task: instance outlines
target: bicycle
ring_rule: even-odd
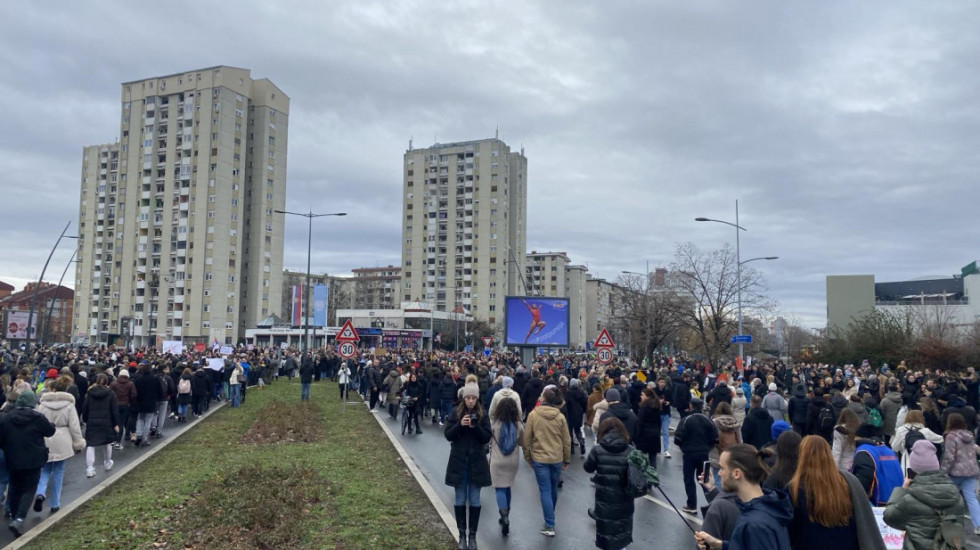
[[[410,429],[410,415],[408,409],[408,403],[411,399],[401,398],[399,406],[401,418],[401,434],[405,435],[406,431],[406,427]]]

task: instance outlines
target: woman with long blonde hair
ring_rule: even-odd
[[[786,487],[794,507],[794,516],[789,526],[790,541],[794,550],[833,548],[837,550],[884,549],[884,545],[878,531],[869,500],[865,497],[858,481],[847,473],[839,470],[829,444],[821,436],[807,436],[801,441],[796,471]]]

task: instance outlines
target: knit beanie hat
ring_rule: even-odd
[[[768,388],[768,390],[774,392],[778,390],[778,388],[776,384],[774,383],[769,383]]]
[[[791,426],[787,422],[783,421],[777,421],[772,424],[771,429],[771,436],[772,440],[776,440],[782,433],[787,431],[791,429]]]
[[[513,386],[514,382],[513,378],[512,378],[508,376],[504,376],[502,380],[502,387],[506,388],[510,388]]]
[[[916,473],[939,470],[940,468],[935,446],[929,440],[918,440],[913,446],[908,458],[908,467]]]
[[[572,388],[577,388],[581,385],[578,379],[571,379],[569,383],[569,387]]]
[[[616,388],[611,388],[605,392],[605,399],[608,403],[617,402],[621,400],[620,392]]]
[[[479,387],[477,384],[469,383],[463,387],[462,395],[464,398],[470,396],[475,397],[479,397]]]
[[[124,377],[128,378],[131,376],[130,375],[127,369],[123,369],[119,372],[118,376],[120,377]]]

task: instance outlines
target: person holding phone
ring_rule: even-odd
[[[939,528],[945,528],[954,533],[962,533],[965,508],[957,487],[941,468],[933,444],[925,440],[915,442],[909,457],[908,474],[901,487],[894,489],[886,505],[883,517],[886,524],[896,529],[905,530],[905,542],[903,548],[914,549],[932,549]]]
[[[479,399],[479,389],[477,384],[469,383],[464,386],[460,403],[447,418],[444,436],[452,443],[446,471],[445,484],[455,487],[455,499],[454,508],[459,536],[459,550],[477,550],[476,534],[478,529],[481,511],[480,494],[481,488],[492,485],[490,469],[484,448],[493,437],[489,418],[483,411]],[[467,504],[469,514],[467,519]]]

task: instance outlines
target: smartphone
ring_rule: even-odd
[[[711,468],[710,459],[709,461],[705,461],[703,464],[703,471],[702,469],[703,475],[705,480],[710,479],[711,473]]]
[[[916,474],[911,468],[907,468],[906,471],[906,478],[909,479],[914,479],[916,475]]]

